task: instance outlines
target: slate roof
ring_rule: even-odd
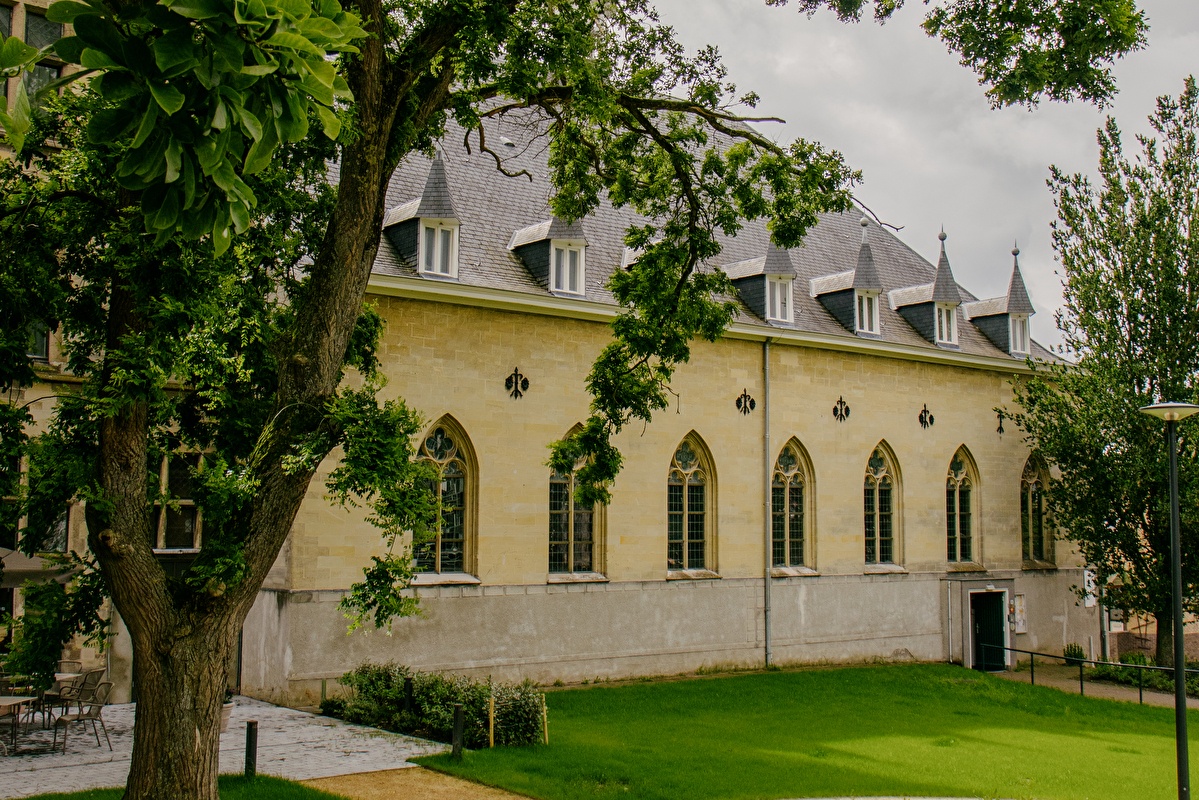
[[[1019,250],[1015,247],[1012,252],[1013,258],[1013,267],[1007,294],[1003,296],[965,304],[965,312],[968,319],[972,319],[1001,314],[1022,314],[1031,315],[1036,313],[1026,289],[1018,263]]]
[[[938,237],[941,243],[938,263],[933,285],[931,298],[933,302],[957,304],[961,302],[961,296],[954,278],[946,252],[945,245],[946,234],[943,230]]]
[[[508,172],[526,170],[528,174],[510,178],[498,172],[490,155],[462,148],[462,131],[453,126],[439,145],[445,183],[460,223],[458,283],[551,298],[549,290],[533,278],[518,256],[510,250],[516,232],[553,223],[545,121],[530,112],[525,120],[488,119],[489,142],[511,141],[498,147]],[[861,258],[859,211],[823,214],[800,246],[781,252],[790,259],[796,279],[793,301],[795,329],[858,341],[803,287],[847,280],[851,286]],[[632,258],[623,240],[627,227],[644,221],[629,208],[615,208],[606,201],[573,227],[587,243],[586,298],[591,301],[616,304],[606,285],[609,275]],[[878,284],[883,292],[935,282],[936,268],[888,230],[868,220],[870,257]],[[735,237],[719,236],[723,250],[709,266],[727,270],[764,269],[770,240],[764,220],[748,222]],[[400,208],[422,198],[435,162],[416,154],[404,160],[391,178],[386,197],[392,220]],[[918,348],[937,349],[886,303],[880,303],[881,340]],[[374,267],[377,274],[419,278],[416,265],[402,260],[387,237],[382,238]],[[959,347],[964,354],[1009,358],[972,325],[960,324]],[[740,303],[736,321],[771,327]],[[1033,357],[1050,359],[1053,354],[1033,343]],[[977,299],[959,287],[963,302]]]
[[[560,240],[573,240],[586,242],[586,236],[580,221],[567,223],[556,216],[548,220],[526,227],[514,232],[507,248],[511,250],[527,244],[553,239]]]

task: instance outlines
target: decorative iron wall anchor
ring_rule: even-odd
[[[1003,410],[997,410],[997,416],[998,422],[997,433],[1001,435],[1005,433],[1003,422],[1007,417]]]
[[[529,380],[519,370],[519,368],[514,368],[513,373],[505,379],[505,385],[506,388],[514,399],[519,399],[529,387]]]
[[[851,412],[849,405],[844,400],[842,395],[833,408],[833,417],[839,422],[843,422],[847,420]]]
[[[935,422],[935,417],[928,411],[926,403],[918,416],[918,420],[922,428],[927,429],[933,426]]]
[[[736,407],[738,411],[744,415],[749,415],[756,407],[756,402],[748,393],[744,388],[742,393],[736,400]]]

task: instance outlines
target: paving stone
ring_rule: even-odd
[[[220,771],[240,773],[244,770],[246,721],[258,720],[258,773],[299,780],[410,767],[409,758],[447,751],[446,745],[357,725],[237,696],[228,731],[220,739]],[[105,706],[103,716],[113,748],[110,753],[101,730],[99,748],[89,726],[71,725],[65,753],[51,750],[53,731],[40,728],[36,719],[28,732],[23,727],[19,735],[19,754],[0,758],[0,798],[15,798],[50,792],[67,792],[124,785],[131,757],[135,708],[134,704]]]

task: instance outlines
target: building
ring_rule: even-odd
[[[513,125],[489,133],[507,151],[509,171],[528,169],[534,180],[500,176],[489,156],[448,146],[438,159],[410,158],[393,177],[384,236],[369,292],[388,323],[380,353],[389,395],[403,397],[429,420],[420,452],[438,466],[444,515],[440,535],[419,557],[426,570],[415,583],[424,613],[383,630],[350,634],[336,603],[382,544],[377,532],[356,515],[331,508],[322,498],[324,465],[244,628],[239,670],[244,693],[291,703],[312,701],[325,682],[366,660],[395,660],[417,667],[547,681],[671,673],[724,665],[780,664],[914,658],[1003,667],[999,650],[984,659],[980,641],[1052,652],[1098,633],[1098,613],[1078,603],[1071,587],[1083,584],[1082,564],[1054,535],[1041,496],[1047,473],[1002,411],[1012,406],[1011,378],[1025,371],[1025,359],[1053,357],[1028,337],[1029,302],[1015,254],[1006,296],[977,300],[954,281],[943,234],[939,264],[931,265],[882,227],[852,214],[826,215],[801,247],[780,251],[759,225],[727,241],[719,263],[736,285],[740,311],[724,340],[699,344],[672,384],[676,405],[642,430],[627,430],[617,439],[626,460],[608,508],[585,509],[571,503],[572,476],[550,474],[547,447],[588,415],[584,379],[616,312],[606,278],[639,256],[622,244],[629,213],[606,206],[574,224],[552,217],[544,154],[525,127]]]

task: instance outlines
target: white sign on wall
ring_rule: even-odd
[[[1024,594],[1015,594],[1012,606],[1012,612],[1014,621],[1015,633],[1020,634],[1027,633],[1027,622],[1025,596]]]
[[[1097,604],[1097,592],[1096,577],[1095,573],[1090,570],[1084,570],[1084,607],[1089,608],[1094,608]]]

